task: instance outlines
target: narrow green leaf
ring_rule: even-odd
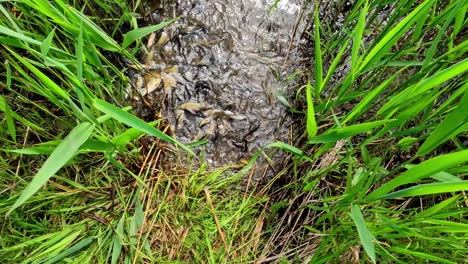
[[[46,247],[44,247],[44,251],[40,251],[40,253],[36,255],[33,250],[32,255],[38,260],[48,256],[58,255],[59,254],[73,243],[73,241],[79,237],[82,231],[83,230],[78,230],[74,232],[63,238],[59,240],[53,241],[54,242],[55,243],[50,243],[50,246]],[[39,262],[37,261],[32,261],[35,262]],[[52,242],[52,241],[48,241],[48,242]]]
[[[83,26],[81,23],[80,28],[80,30],[76,45],[75,52],[76,60],[76,69],[77,67],[76,73],[76,77],[79,83],[83,85],[83,71],[84,55],[83,48],[84,44],[83,33]]]
[[[419,218],[429,217],[444,209],[445,208],[450,207],[456,205],[456,201],[460,198],[460,195],[456,195],[439,203],[417,214],[416,216]]]
[[[112,143],[118,148],[122,149],[123,147],[139,137],[145,133],[136,128],[131,128],[112,139]],[[154,121],[149,123],[149,125],[153,127],[160,122],[159,119],[158,121]]]
[[[336,69],[336,68],[341,60],[341,58],[348,45],[350,41],[350,39],[349,39],[345,41],[345,42],[342,46],[338,54],[337,54],[328,70],[327,74],[323,82],[322,83],[322,88],[319,90],[323,90],[333,75]]]
[[[306,91],[307,109],[307,113],[306,128],[308,135],[309,139],[313,138],[317,133],[318,130],[315,118],[315,114],[313,102],[312,97],[312,88],[309,81],[306,86]]]
[[[468,181],[461,181],[456,183],[436,183],[424,184],[408,188],[375,198],[375,199],[379,200],[392,199],[402,197],[408,197],[426,195],[442,193],[462,191],[468,191]]]
[[[124,234],[124,215],[119,221],[119,222],[117,226],[116,232],[114,235],[113,243],[112,252],[111,264],[117,264],[119,260],[122,249],[122,244],[123,244],[120,237],[123,233]]]
[[[351,59],[352,59],[352,67],[353,75],[357,73],[359,69],[358,63],[359,55],[359,49],[362,43],[362,38],[364,30],[366,16],[368,12],[368,1],[366,1],[362,10],[361,11],[358,22],[356,25],[354,32],[353,38],[352,53]]]
[[[362,124],[354,125],[337,129],[333,129],[328,131],[321,135],[315,137],[308,141],[310,144],[323,143],[335,142],[339,140],[344,139],[363,133],[367,132],[372,129],[393,121],[394,120],[382,120],[380,121],[370,122]]]
[[[12,56],[13,55],[27,68],[39,79],[41,80],[43,84],[49,88],[52,91],[59,96],[65,99],[70,100],[70,97],[68,93],[43,73],[36,67],[20,56],[14,52],[12,52]]]
[[[33,179],[23,191],[18,199],[9,211],[10,214],[15,209],[20,206],[40,189],[43,184],[44,184],[61,168],[71,159],[79,148],[90,136],[94,129],[94,124],[84,122],[76,126],[65,139],[61,142],[42,166],[38,173],[34,177]]]
[[[417,138],[409,137],[405,137],[398,141],[399,142],[395,145],[398,147],[402,150],[405,151],[409,150],[413,144],[417,142]]]
[[[94,241],[94,237],[88,237],[90,238],[83,239],[77,243],[73,246],[69,248],[57,255],[51,258],[47,261],[46,260],[45,264],[52,264],[58,262],[72,254],[86,247]]]
[[[187,145],[191,148],[197,147],[205,144],[209,142],[209,140],[207,139],[203,139],[198,141],[192,142],[189,144]]]
[[[4,64],[4,65],[6,72],[6,87],[7,89],[11,89],[12,79],[12,72],[11,68],[10,63],[7,59]]]
[[[14,142],[16,142],[16,131],[14,122],[13,117],[13,111],[8,104],[5,98],[1,95],[0,96],[0,104],[4,105],[2,106],[4,107],[0,107],[0,110],[4,111],[7,123],[7,127],[8,131]]]
[[[116,43],[114,39],[107,34],[88,17],[72,7],[67,5],[62,1],[56,2],[61,5],[67,12],[66,14],[68,18],[74,20],[73,24],[68,23],[68,25],[65,25],[58,20],[57,20],[61,25],[66,27],[68,31],[74,34],[75,36],[79,34],[79,29],[76,25],[83,24],[86,33],[93,41],[91,42],[102,48],[112,51],[121,51],[121,47]]]
[[[53,38],[55,34],[55,27],[48,35],[46,39],[40,44],[40,47],[41,53],[44,59],[46,58],[50,49]]]
[[[434,174],[430,176],[432,178],[440,182],[447,183],[451,183],[455,184],[458,182],[462,181],[460,178],[453,175],[444,171],[440,171],[440,172]]]
[[[438,49],[438,47],[440,47],[439,43],[441,42],[442,38],[446,33],[448,30],[446,29],[450,26],[454,16],[456,14],[456,10],[454,9],[446,14],[444,17],[445,23],[444,23],[441,28],[440,25],[437,25],[438,32],[436,36],[432,41],[432,42],[431,46],[427,49],[425,53],[425,57],[424,61],[423,68],[426,68],[429,64],[433,62],[433,59]]]
[[[416,155],[418,156],[422,156],[426,155],[445,142],[456,136],[460,133],[468,130],[468,89],[468,85],[465,85],[466,87],[465,93],[463,98],[458,104],[456,109],[445,118],[430,134],[419,149]]]
[[[114,146],[110,143],[98,140],[89,139],[81,145],[79,149],[80,151],[79,150],[80,153],[97,152],[111,152],[114,150]]]
[[[151,135],[175,144],[187,151],[190,155],[195,155],[193,151],[189,148],[183,144],[171,137],[163,133],[159,130],[153,127],[144,121],[125,111],[111,104],[99,99],[95,99],[93,105],[99,110],[121,122],[127,125],[137,129]]]
[[[416,8],[406,17],[397,25],[391,30],[369,51],[360,65],[359,72],[363,72],[366,71],[366,67],[370,66],[386,55],[388,51],[407,31],[411,25],[415,22],[421,17],[425,15],[432,4],[435,0],[427,0]]]
[[[318,4],[317,2],[315,9],[315,30],[314,34],[315,50],[315,58],[314,56],[315,64],[315,87],[316,91],[315,96],[318,98],[320,95],[322,87],[322,83],[323,73],[321,45],[320,30],[320,23],[318,15]]]
[[[129,45],[138,39],[143,37],[164,27],[179,19],[181,17],[177,17],[161,23],[157,25],[149,26],[132,30],[128,32],[124,35],[124,39],[122,45],[123,48],[127,48]]]
[[[131,219],[129,229],[129,238],[130,245],[133,249],[137,248],[137,244],[139,239],[138,232],[139,230],[142,226],[144,218],[141,203],[139,199],[136,199],[135,209],[135,213]]]
[[[238,172],[236,174],[233,178],[236,178],[236,176],[242,175],[250,170],[258,158],[263,152],[266,148],[276,147],[289,152],[308,161],[313,162],[311,161],[313,160],[308,157],[303,155],[303,152],[299,149],[288,144],[281,142],[277,141],[270,144],[269,144],[256,153],[250,160],[247,165],[246,165]]]
[[[357,228],[357,229],[361,243],[363,246],[367,254],[371,259],[373,263],[376,263],[376,258],[374,242],[376,240],[375,238],[369,230],[365,223],[365,221],[362,213],[360,208],[357,205],[353,204],[351,206],[351,216]]]
[[[444,171],[439,171],[441,172],[438,172],[429,176],[431,178],[440,182],[447,183],[456,183],[462,181],[460,178]],[[408,164],[403,166],[404,168],[409,169],[413,168],[418,165],[410,164]]]
[[[23,41],[29,44],[37,45],[40,46],[41,44],[41,42],[26,36],[26,35],[18,33],[10,29],[0,25],[0,34],[4,34],[5,35],[14,37]]]
[[[276,147],[289,152],[298,156],[303,156],[303,154],[302,150],[299,149],[283,142],[281,142],[277,141],[277,142],[272,143],[266,146],[269,147]]]
[[[392,247],[388,250],[391,251],[402,254],[409,255],[428,260],[434,261],[437,263],[456,264],[455,262],[449,261],[439,257],[425,253],[421,252],[414,251],[398,247]]]
[[[444,70],[440,71],[418,83],[411,86],[401,92],[395,96],[378,111],[379,116],[389,112],[392,108],[396,108],[400,105],[406,106],[405,102],[429,90],[430,89],[447,81],[454,77],[463,73],[468,69],[468,59],[464,59],[458,63]]]
[[[52,147],[44,147],[36,146],[38,147],[34,147],[19,149],[12,150],[6,149],[0,149],[0,151],[10,152],[15,153],[29,155],[37,155],[42,154],[47,155],[51,154],[54,150],[56,148]]]
[[[25,42],[25,43],[34,45],[39,46],[43,43],[41,42],[36,40],[26,36],[26,35],[18,33],[10,29],[0,25],[0,34],[2,34],[16,38]],[[58,49],[54,47],[51,47],[51,50],[57,52],[66,57],[70,57],[70,54],[67,53],[62,50]],[[9,42],[13,39],[5,38],[0,38],[0,43],[11,44],[11,42]],[[27,46],[23,46],[22,48],[27,48]]]
[[[353,118],[365,112],[365,111],[374,101],[395,79],[400,74],[400,70],[398,72],[386,80],[382,82],[379,86],[371,90],[352,110],[352,111],[347,114],[345,118],[342,122],[343,125]]]
[[[46,233],[46,234],[26,240],[23,242],[10,247],[4,248],[6,247],[2,248],[3,253],[4,252],[9,251],[17,251],[22,249],[26,247],[41,245],[45,244],[45,242],[54,238],[59,237],[66,236],[70,231],[69,229],[65,228],[66,229],[56,232]]]
[[[10,116],[26,126],[28,126],[39,131],[44,131],[44,129],[37,125],[23,118],[19,115],[12,111],[10,112]],[[2,100],[1,98],[0,101],[0,111],[7,112],[7,107],[9,107],[7,104],[6,99]]]
[[[443,170],[454,167],[461,164],[468,162],[468,150],[461,151],[444,155],[433,158],[426,161],[413,167],[395,178],[386,183],[379,188],[368,195],[366,199],[374,200],[378,197],[382,196],[388,193],[397,187],[405,184],[414,183],[422,179],[429,177],[434,174]]]

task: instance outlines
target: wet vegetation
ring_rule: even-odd
[[[171,127],[160,114],[140,116],[126,97],[126,89],[130,81],[126,74],[130,63],[143,70],[135,55],[145,49],[146,37],[173,21],[146,27],[139,5],[118,0],[108,1],[23,0],[0,2],[0,139],[0,263],[406,263],[410,262],[463,263],[466,259],[468,189],[467,176],[468,85],[466,79],[468,42],[466,36],[468,2],[435,0],[369,1],[304,2],[301,19],[307,25],[301,37],[307,41],[303,52],[310,64],[298,69],[291,78],[302,84],[280,99],[288,107],[294,120],[288,142],[272,142],[245,163],[219,168],[208,168],[201,155],[194,155],[193,150],[170,136]],[[261,184],[252,180],[256,159],[272,149],[287,153],[285,164],[270,181]]]

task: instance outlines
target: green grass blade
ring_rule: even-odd
[[[258,157],[262,154],[265,149],[273,147],[276,147],[289,152],[308,161],[312,162],[312,159],[304,155],[302,150],[299,149],[283,142],[276,141],[264,147],[259,151],[249,160],[248,164],[243,167],[239,172],[238,171],[234,177],[233,175],[234,179],[237,176],[245,174],[254,164]]]
[[[348,39],[343,45],[340,50],[336,57],[334,59],[331,65],[323,82],[322,81],[322,86],[321,90],[323,90],[333,75],[340,61],[342,56],[348,45],[350,41],[350,39]]]
[[[4,65],[6,72],[6,87],[7,89],[11,89],[12,79],[12,72],[11,68],[10,63],[7,59],[4,64]]]
[[[95,99],[94,103],[94,107],[99,110],[106,114],[123,123],[129,126],[137,129],[151,135],[175,144],[187,151],[190,155],[195,155],[193,151],[189,148],[183,144],[171,137],[165,134],[144,121],[125,111],[111,104],[99,99]]]
[[[358,64],[359,62],[359,57],[358,53],[362,43],[362,38],[364,30],[366,16],[368,12],[368,1],[366,1],[362,10],[359,17],[358,22],[354,31],[353,40],[352,51],[351,62],[353,74],[354,75],[358,72],[359,68]]]
[[[161,23],[157,25],[149,26],[132,30],[128,32],[124,35],[124,39],[122,45],[123,48],[126,48],[132,43],[138,39],[143,37],[166,26],[179,19],[181,17],[177,17]]]
[[[26,36],[26,35],[18,33],[10,29],[0,25],[0,34],[6,35],[9,36],[14,37],[23,41],[26,43],[35,45],[39,46],[43,43],[41,42],[36,40]]]
[[[46,260],[45,264],[52,264],[58,262],[72,254],[86,247],[94,241],[94,237],[88,237],[90,238],[83,239],[79,242],[73,246],[65,250],[59,254],[51,258],[47,261]]]
[[[29,155],[37,155],[41,154],[46,155],[50,155],[55,149],[62,141],[58,140],[59,141],[52,141],[35,145],[36,146],[20,149],[0,149],[0,151],[10,152],[15,153]],[[94,139],[89,139],[81,145],[78,153],[83,154],[81,153],[98,152],[112,152],[114,149],[114,145],[103,141],[93,140]]]
[[[12,52],[12,56],[13,55],[28,69],[46,86],[57,95],[63,98],[63,99],[70,100],[70,97],[66,90],[63,89],[42,72],[36,67],[20,56],[14,52]]]
[[[316,92],[315,94],[318,99],[319,97],[321,92],[322,86],[323,88],[322,83],[323,73],[321,44],[320,31],[320,23],[318,15],[318,4],[317,2],[315,9],[315,30],[314,34],[315,50],[315,58],[314,56],[315,64],[315,86]]]
[[[356,226],[359,236],[361,242],[367,254],[371,259],[373,263],[376,263],[376,256],[374,242],[372,242],[376,239],[374,237],[367,227],[362,213],[360,208],[357,205],[353,204],[351,206],[351,216]]]
[[[144,134],[145,133],[140,130],[135,128],[130,128],[121,134],[112,139],[112,143],[118,148],[122,149],[123,151],[123,147],[132,141]],[[160,120],[149,123],[150,126],[154,126],[160,122]]]
[[[121,51],[122,49],[116,42],[115,40],[108,35],[92,21],[88,17],[76,10],[76,9],[66,5],[60,1],[56,1],[66,12],[68,16],[68,20],[73,20],[74,23],[68,25],[67,30],[74,34],[75,36],[79,34],[79,29],[78,25],[83,25],[86,33],[92,39],[92,43],[100,47],[110,51]],[[61,26],[64,26],[63,22]]]
[[[442,193],[464,191],[468,191],[468,181],[461,181],[456,183],[436,183],[424,184],[404,189],[399,191],[393,192],[383,196],[378,197],[375,199],[380,200],[391,199],[403,197],[410,197],[415,196],[428,195]]]
[[[354,107],[351,112],[350,111],[342,122],[342,124],[344,124],[356,116],[356,115],[364,113],[365,111],[384,90],[391,84],[400,73],[402,71],[399,71],[388,79],[383,82],[377,87],[373,89]]]
[[[75,50],[76,62],[76,78],[80,84],[83,84],[83,69],[84,57],[85,57],[83,48],[84,46],[83,29],[83,25],[81,25],[79,35],[77,41]]]
[[[464,59],[464,60],[448,68],[433,75],[417,84],[411,86],[404,90],[394,97],[378,111],[378,115],[383,115],[392,109],[400,105],[406,106],[405,102],[410,99],[427,91],[434,87],[443,83],[465,72],[468,68],[468,59]]]
[[[23,118],[15,112],[11,111],[10,114],[10,116],[26,126],[30,126],[32,128],[39,131],[44,131],[44,129],[37,125]],[[4,99],[0,99],[0,111],[5,112],[10,111],[6,109],[9,108],[9,107],[6,101],[7,100],[2,97],[0,97]]]
[[[276,147],[289,152],[298,156],[302,156],[303,154],[303,152],[299,149],[283,142],[278,142],[280,141],[276,142],[275,142],[268,145],[267,147]]]
[[[436,180],[440,182],[449,183],[455,183],[463,180],[460,178],[444,171],[441,171],[437,173],[430,176],[431,178]]]
[[[2,106],[0,109],[1,110],[5,112],[5,116],[7,123],[7,127],[8,131],[14,142],[16,142],[16,129],[14,123],[13,115],[13,111],[8,104],[6,100],[3,96],[0,95],[0,103]]]
[[[453,10],[452,11],[445,15],[444,20],[445,18],[445,23],[441,26],[443,27],[438,27],[438,32],[432,43],[430,47],[425,53],[425,57],[424,61],[423,68],[425,68],[432,62],[435,55],[437,51],[443,36],[445,35],[448,30],[447,29],[450,25],[453,18],[456,12],[457,11]]]
[[[56,148],[50,147],[41,147],[37,146],[39,147],[34,147],[19,149],[12,150],[6,149],[0,149],[0,151],[10,152],[15,153],[29,155],[41,155],[39,154],[46,155],[50,155],[53,151]]]
[[[45,162],[39,171],[21,194],[9,211],[10,214],[15,209],[20,206],[40,189],[42,185],[46,183],[49,179],[73,157],[79,148],[90,136],[94,129],[94,125],[90,123],[84,123],[77,125],[63,141],[59,145]]]
[[[117,225],[116,232],[113,237],[113,242],[111,260],[111,264],[117,264],[119,260],[122,250],[123,243],[121,238],[120,238],[124,233],[124,225],[125,215],[123,215],[121,219],[119,221]]]
[[[468,10],[468,5],[466,2],[462,4],[463,0],[458,3],[462,6],[459,8],[458,8],[456,16],[455,14],[455,19],[453,31],[452,33],[454,37],[455,36],[460,32],[463,27],[463,23],[465,20],[466,14],[467,8]]]
[[[395,178],[386,183],[379,188],[368,195],[366,199],[374,200],[378,197],[382,196],[388,193],[397,187],[405,184],[414,183],[422,179],[429,177],[434,174],[443,170],[454,167],[461,164],[468,162],[468,150],[461,151],[444,155],[433,158],[426,161],[413,167]]]
[[[41,46],[42,42],[29,37],[21,33],[21,34],[10,29],[0,25],[0,34],[2,34],[16,38],[20,40],[21,40],[27,44],[33,44],[31,45]],[[58,49],[54,47],[49,48],[55,52],[57,52],[65,57],[70,57],[70,54],[67,53],[62,50]],[[0,38],[0,43],[4,43],[8,45],[12,44],[12,39],[8,38]],[[27,49],[27,46],[22,46],[21,48]],[[15,45],[18,46],[20,45]]]
[[[307,85],[306,86],[306,91],[307,109],[307,113],[306,128],[308,135],[309,139],[313,138],[317,133],[318,130],[317,125],[315,118],[315,114],[313,102],[312,97],[312,88],[309,81]]]
[[[46,39],[40,44],[40,48],[42,56],[45,58],[47,57],[47,55],[49,52],[53,38],[55,34],[55,29],[53,29],[48,35]]]
[[[335,142],[339,140],[344,139],[363,133],[367,132],[372,129],[393,121],[394,120],[382,120],[380,121],[370,122],[362,124],[354,125],[337,129],[333,129],[324,133],[324,134],[315,137],[308,141],[310,144],[323,143]]]
[[[417,217],[423,218],[425,217],[429,217],[446,208],[453,206],[457,204],[456,202],[460,197],[460,195],[456,195],[437,204],[417,214]]]
[[[372,66],[372,63],[376,62],[386,55],[388,51],[407,31],[413,23],[425,16],[428,10],[431,6],[435,0],[427,0],[416,8],[406,17],[397,25],[390,31],[377,43],[373,49],[371,49],[364,59],[360,66],[359,72],[365,72],[367,67]]]
[[[449,261],[439,257],[425,253],[421,252],[414,251],[398,247],[391,247],[389,250],[397,253],[409,255],[414,256],[419,258],[433,261],[436,263],[456,264],[456,262]]]
[[[431,133],[419,149],[417,153],[418,156],[423,156],[429,153],[439,146],[457,135],[462,132],[468,130],[468,85],[465,85],[465,94],[461,101],[458,103],[458,107],[443,120]]]

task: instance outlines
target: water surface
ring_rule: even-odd
[[[156,48],[149,64],[155,69],[162,71],[168,85],[161,84],[160,93],[156,92],[152,102],[161,106],[163,114],[168,117],[176,138],[184,143],[190,143],[203,139],[208,142],[196,150],[205,150],[205,161],[214,166],[238,163],[242,159],[247,160],[262,147],[277,140],[288,142],[289,129],[283,121],[288,110],[276,97],[285,93],[288,86],[284,80],[293,72],[293,65],[297,60],[295,46],[289,43],[300,7],[297,0],[281,0],[275,8],[268,12],[274,1],[233,0],[187,0],[172,4],[160,2],[151,7],[154,20],[164,20],[180,16],[180,19],[164,29],[162,40]]]

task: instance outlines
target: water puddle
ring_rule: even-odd
[[[146,8],[154,23],[180,16],[181,18],[166,28],[155,39],[151,52],[143,58],[149,72],[135,76],[134,85],[139,89],[140,97],[156,107],[167,117],[177,139],[183,143],[206,142],[195,150],[204,151],[204,158],[210,165],[215,166],[238,163],[242,159],[247,160],[262,147],[277,140],[288,142],[289,130],[285,120],[287,109],[276,97],[285,93],[288,86],[284,80],[291,75],[295,65],[300,59],[290,40],[300,8],[299,0],[281,0],[274,9],[267,13],[275,0],[187,0],[176,3],[166,3],[162,1],[155,1],[153,5]]]

